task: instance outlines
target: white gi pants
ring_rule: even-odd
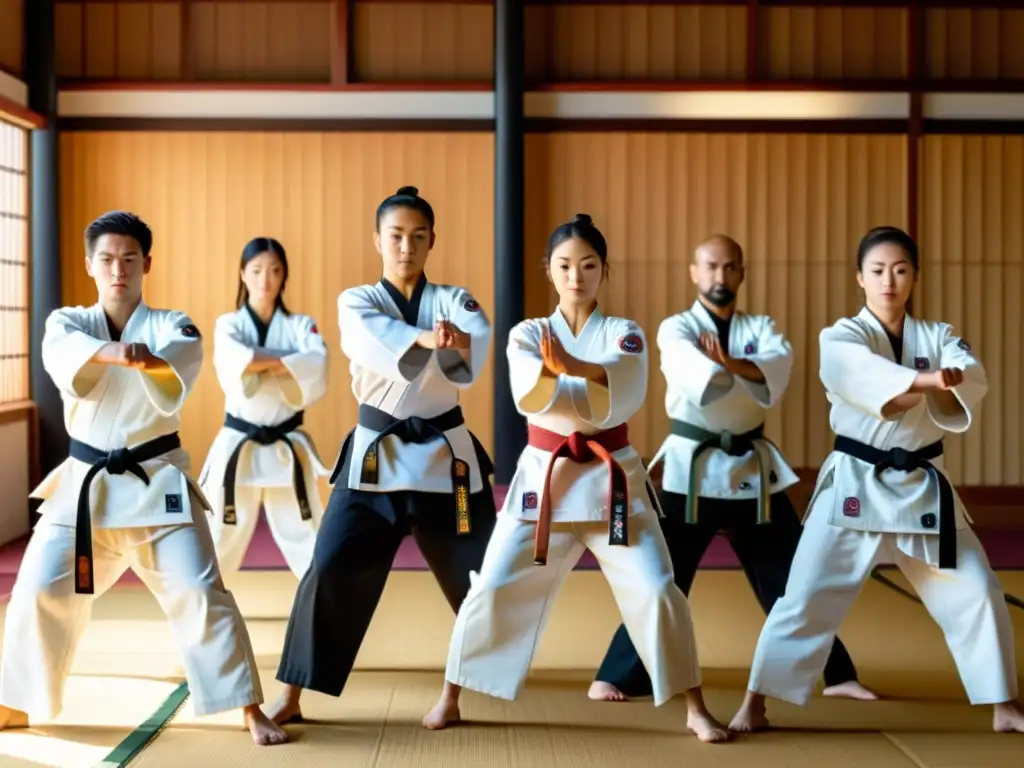
[[[197,513],[194,525],[93,530],[95,595],[76,594],[74,574],[75,527],[39,522],[28,544],[7,608],[0,668],[0,704],[27,712],[31,720],[51,720],[61,712],[64,687],[80,640],[88,624],[94,599],[110,588],[130,566],[152,592],[169,619],[179,647],[195,713],[201,716],[264,702],[250,638],[233,596],[223,586],[203,508],[193,501]]]
[[[313,517],[309,520],[302,520],[295,490],[291,487],[267,487],[237,485],[235,491],[236,525],[225,525],[223,521],[224,497],[223,487],[204,492],[213,510],[210,527],[222,573],[233,573],[240,570],[258,522],[261,503],[264,509],[271,533],[289,568],[297,578],[301,579],[311,563],[320,518],[322,514],[319,502],[319,490],[315,484],[307,487]]]
[[[652,511],[629,517],[629,546],[610,546],[607,522],[552,523],[547,566],[533,564],[535,523],[499,513],[479,574],[470,572],[471,587],[456,617],[447,664],[446,679],[453,684],[503,699],[514,700],[522,688],[549,609],[564,580],[587,548],[593,552],[610,587],[632,641],[651,678],[655,705],[660,706],[674,696],[701,685],[701,676],[688,601],[674,583],[671,561],[656,513]]]
[[[804,706],[811,698],[816,681],[822,673],[836,633],[876,563],[890,558],[906,576],[943,632],[970,702],[976,705],[1002,703],[1016,698],[1018,692],[1013,629],[1002,587],[972,529],[957,530],[956,570],[939,570],[897,548],[897,534],[865,532],[830,525],[828,503],[815,504],[807,518],[791,569],[785,593],[775,604],[766,621],[756,647],[748,687],[750,691]]]

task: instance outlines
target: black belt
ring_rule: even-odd
[[[700,474],[696,472],[697,461],[704,452],[714,449],[719,449],[731,456],[742,456],[755,449],[755,441],[763,439],[764,425],[762,424],[747,432],[737,435],[727,431],[713,432],[687,422],[671,419],[670,424],[671,434],[698,442],[691,458],[685,516],[685,522],[689,524],[697,524]],[[767,462],[761,452],[755,452],[759,474],[759,489],[757,515],[757,524],[768,524],[771,520],[770,500],[771,492],[770,462]]]
[[[406,443],[423,444],[436,439],[444,440],[452,457],[451,475],[457,515],[457,533],[466,534],[470,532],[470,498],[469,465],[466,461],[457,458],[445,432],[465,424],[461,407],[457,406],[438,416],[429,419],[415,416],[404,419],[397,419],[393,416],[369,405],[361,404],[359,408],[358,423],[365,428],[379,433],[366,449],[362,461],[360,482],[364,484],[376,484],[378,480],[378,444],[386,437],[393,436]],[[329,481],[332,485],[345,462],[344,457],[347,446],[343,446],[342,453]]]
[[[228,460],[223,480],[224,496],[224,504],[223,521],[225,525],[235,525],[237,521],[234,499],[237,468],[241,450],[245,444],[251,441],[265,446],[283,442],[290,448],[293,459],[293,487],[296,494],[302,520],[310,520],[312,516],[305,481],[304,471],[294,444],[287,435],[303,425],[303,412],[300,411],[286,421],[273,426],[259,426],[227,414],[223,425],[246,435],[244,439],[238,443]]]
[[[873,465],[877,474],[889,468],[907,472],[917,469],[926,470],[939,484],[939,516],[937,521],[934,512],[927,512],[921,516],[921,525],[926,528],[933,528],[939,524],[939,568],[956,568],[955,498],[952,487],[947,478],[931,461],[943,454],[943,445],[941,440],[915,451],[911,451],[898,447],[887,450],[880,449],[843,436],[836,436],[834,444],[834,450]]]
[[[175,432],[154,439],[133,448],[119,448],[108,452],[97,449],[74,438],[70,439],[69,454],[72,458],[92,465],[83,479],[77,506],[75,554],[75,567],[76,571],[75,594],[94,594],[94,573],[90,501],[90,487],[95,476],[104,468],[110,475],[121,475],[129,471],[149,486],[149,478],[141,463],[158,457],[181,447],[179,435]]]

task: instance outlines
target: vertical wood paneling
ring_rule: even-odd
[[[738,80],[744,77],[746,70],[746,9],[742,6],[684,6],[629,4],[616,5],[558,5],[527,8],[527,73],[531,80],[567,81],[590,80]]]
[[[1021,338],[1024,257],[1024,136],[929,136],[924,138],[920,173],[922,189],[921,224],[922,267],[914,305],[917,315],[953,324],[955,332],[967,340],[987,370],[990,388],[980,412],[980,419],[964,436],[948,435],[944,460],[954,477],[965,484],[1024,484],[1024,456],[1020,437],[1024,424],[1022,410],[1024,343]]]
[[[24,0],[0,0],[0,69],[16,76],[21,75],[23,67]]]
[[[426,267],[430,280],[465,285],[493,315],[493,138],[487,134],[156,133],[69,133],[61,136],[61,187],[62,257],[65,303],[93,303],[96,289],[84,270],[81,233],[89,221],[106,210],[123,207],[139,213],[154,230],[153,268],[146,282],[145,299],[150,305],[187,311],[206,335],[206,357],[198,386],[183,410],[182,437],[197,473],[223,417],[223,398],[212,367],[212,332],[216,316],[233,309],[241,248],[249,238],[263,234],[279,238],[288,251],[291,273],[285,295],[290,308],[314,316],[330,349],[330,389],[324,401],[310,409],[306,422],[326,461],[333,461],[343,436],[355,424],[356,406],[351,394],[348,361],[341,353],[336,304],[339,292],[354,285],[375,282],[380,276],[380,258],[371,243],[376,206],[402,184],[416,184],[437,213],[437,244]],[[489,449],[492,443],[491,366],[462,402],[470,427]]]
[[[1024,10],[956,8],[958,9],[928,9],[926,16],[926,46],[927,76],[935,78],[1024,78],[1024,15]]]
[[[906,76],[906,48],[908,15],[905,9],[877,8],[833,8],[787,7],[761,9],[759,34],[760,64],[765,76],[778,79],[836,79],[901,78]]]
[[[469,5],[443,2],[355,3],[354,48],[355,73],[358,80],[373,82],[390,81],[408,82],[425,81],[487,81],[493,77],[493,7],[486,4]]]
[[[642,325],[652,346],[661,320],[688,307],[697,297],[687,272],[695,246],[711,233],[724,232],[736,238],[746,251],[747,274],[739,305],[748,311],[770,313],[793,344],[796,359],[791,384],[782,405],[770,413],[766,428],[795,466],[818,466],[830,449],[827,405],[818,377],[818,331],[839,317],[857,311],[862,304],[853,274],[856,242],[869,227],[884,223],[905,225],[905,138],[896,136],[585,133],[530,136],[527,144],[528,188],[527,260],[531,266],[541,259],[549,231],[578,212],[589,212],[608,240],[612,272],[601,298],[605,311],[633,318]],[[630,424],[635,445],[649,457],[668,433],[659,353],[653,349],[648,402]],[[527,308],[532,316],[548,315],[558,300],[538,267],[527,284]]]

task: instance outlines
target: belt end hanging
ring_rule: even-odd
[[[76,570],[76,579],[75,594],[94,594],[93,568],[91,557],[84,555],[77,557]]]
[[[452,467],[452,473],[453,491],[455,498],[457,522],[457,534],[462,535],[471,533],[470,510],[469,464],[461,459],[454,459]]]
[[[616,489],[613,493],[612,506],[610,517],[609,544],[613,546],[629,546],[628,527],[627,495],[624,491]]]
[[[237,518],[235,506],[233,504],[224,506],[223,521],[225,525],[237,525]]]
[[[364,484],[376,485],[378,482],[378,466],[377,445],[371,445],[367,450],[363,457],[360,482]]]

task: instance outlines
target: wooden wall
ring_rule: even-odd
[[[23,66],[24,0],[0,0],[0,70],[17,77],[22,74]]]
[[[579,210],[590,213],[608,238],[613,272],[602,297],[607,310],[640,321],[652,343],[661,319],[692,304],[695,295],[686,270],[696,241],[717,230],[734,234],[747,250],[748,275],[740,297],[744,309],[772,313],[795,347],[796,363],[789,395],[768,420],[769,429],[795,466],[816,467],[829,450],[828,410],[817,375],[817,334],[823,326],[861,306],[853,275],[855,245],[866,228],[885,222],[906,226],[906,137],[878,135],[600,133],[562,133],[529,135],[527,147],[527,306],[530,316],[547,315],[555,304],[541,264],[549,230]],[[331,350],[331,390],[325,402],[312,410],[308,424],[324,455],[331,457],[355,417],[346,362],[339,350],[335,301],[341,289],[379,277],[379,259],[371,244],[373,213],[379,200],[402,184],[417,184],[437,210],[439,239],[427,271],[433,280],[468,284],[488,310],[494,303],[492,138],[489,134],[219,133],[81,132],[63,136],[61,180],[66,302],[92,302],[95,290],[82,269],[81,228],[105,209],[124,206],[142,214],[156,230],[154,269],[146,291],[149,303],[184,307],[208,334],[217,315],[231,309],[237,283],[237,257],[244,241],[260,233],[276,236],[288,247],[294,270],[286,293],[292,307],[316,316]],[[954,322],[986,364],[993,385],[978,430],[950,439],[946,459],[957,481],[970,485],[1024,484],[1024,459],[1017,436],[1024,430],[1020,341],[1015,331],[1021,315],[1024,187],[1024,137],[926,137],[921,166],[923,271],[914,301],[917,314]],[[223,399],[208,363],[184,417],[185,443],[200,464],[222,418]],[[637,447],[650,456],[666,433],[664,385],[654,353],[648,403],[631,425]],[[466,397],[468,419],[487,447],[492,447],[489,374]]]
[[[906,76],[908,10],[900,8],[765,7],[758,10],[757,62],[747,63],[747,10],[745,6],[679,6],[634,3],[530,5],[527,9],[527,70],[531,82],[615,80],[742,80],[752,68],[767,80],[901,78]],[[314,82],[331,82],[331,55],[340,24],[335,3],[327,0],[225,1],[192,0],[187,23],[181,3],[172,0],[57,1],[58,75],[67,79],[175,80],[179,79]],[[493,12],[488,3],[354,1],[350,81],[490,81],[493,69]],[[940,8],[925,11],[923,76],[933,78],[1024,78],[1024,9]],[[7,26],[0,30],[0,65],[20,57],[20,43]],[[20,7],[20,0],[0,0],[0,9]]]
[[[285,296],[291,309],[314,316],[330,349],[330,392],[307,416],[306,425],[326,461],[333,461],[343,436],[355,424],[356,406],[351,394],[347,361],[341,353],[337,314],[337,296],[346,287],[378,281],[381,265],[372,240],[375,210],[381,200],[402,185],[416,184],[438,213],[437,242],[426,269],[433,281],[467,286],[487,310],[494,305],[492,250],[493,214],[492,138],[488,134],[218,133],[66,133],[61,140],[61,205],[63,286],[65,303],[94,303],[96,288],[84,270],[82,232],[92,218],[113,207],[134,210],[154,229],[153,267],[146,284],[145,300],[153,306],[178,308],[188,312],[206,335],[206,361],[196,390],[183,412],[182,436],[197,473],[223,418],[223,397],[212,368],[212,332],[216,316],[234,309],[241,249],[248,239],[262,235],[277,237],[287,249],[291,272]],[[485,445],[492,445],[491,368],[462,400],[469,424]]]

